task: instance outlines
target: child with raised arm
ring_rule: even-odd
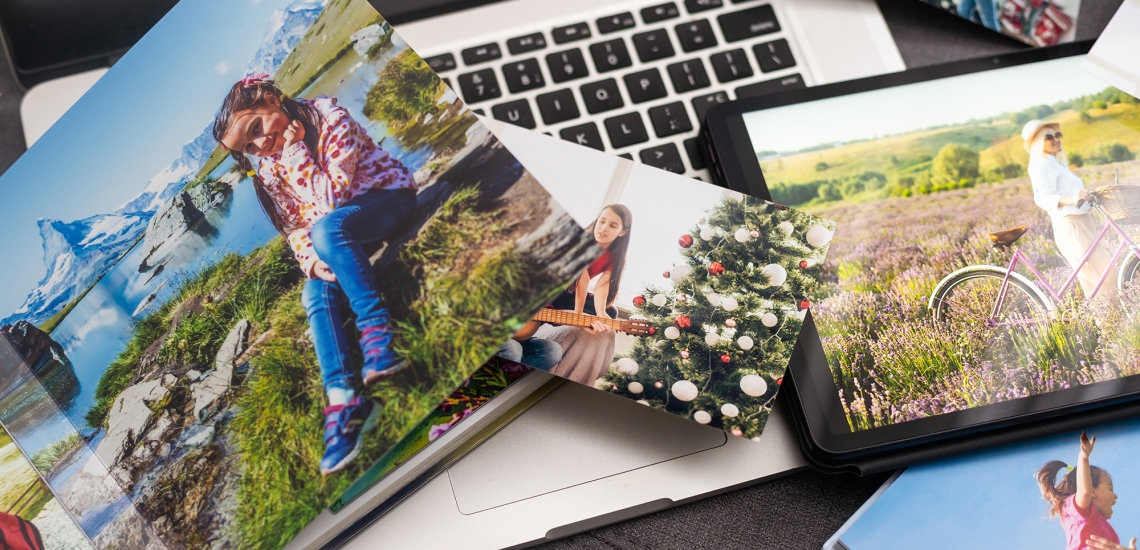
[[[390,348],[393,340],[388,317],[369,258],[360,244],[388,239],[402,230],[417,206],[415,184],[408,170],[373,141],[364,128],[332,97],[300,101],[286,97],[266,75],[252,75],[234,84],[214,122],[213,136],[251,177],[258,200],[276,229],[285,236],[308,279],[302,293],[329,406],[325,410],[325,451],[319,466],[324,476],[344,469],[364,447],[361,435],[377,426],[381,406],[357,394],[361,384],[366,386],[388,377],[409,365]],[[364,362],[359,371],[350,364],[348,339],[343,328],[350,309],[355,315]]]
[[[1106,471],[1090,464],[1089,458],[1096,442],[1095,436],[1090,438],[1082,431],[1077,463],[1075,467],[1056,460],[1046,463],[1038,472],[1036,477],[1044,499],[1050,503],[1050,516],[1058,515],[1066,535],[1066,550],[1079,550],[1107,548],[1119,548],[1120,538],[1109,523],[1117,497],[1113,490],[1112,479]],[[1060,482],[1054,483],[1057,475],[1062,469],[1067,470]],[[1116,546],[1092,546],[1103,543]],[[1093,541],[1094,536],[1101,541]]]

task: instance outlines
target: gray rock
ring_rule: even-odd
[[[186,373],[186,376],[191,382],[199,380],[202,376],[202,372],[192,369]]]
[[[162,379],[162,385],[168,388],[172,386],[177,382],[177,378],[173,375],[168,373],[168,374],[164,375]]]
[[[193,432],[182,444],[186,447],[199,447],[207,445],[213,441],[216,429],[213,425],[209,425],[200,428]]]
[[[106,435],[99,445],[96,454],[107,465],[115,465],[142,435],[151,421],[153,411],[147,406],[165,398],[170,392],[162,385],[160,379],[140,383],[125,390],[113,401],[108,416],[108,426]]]
[[[152,442],[159,442],[165,439],[166,433],[170,428],[173,422],[169,412],[164,412],[155,423],[153,427],[147,432],[146,440]]]
[[[159,252],[167,245],[188,232],[192,226],[204,218],[207,212],[222,202],[232,191],[230,186],[221,182],[209,181],[183,190],[153,216],[147,227],[143,244],[143,258],[139,271],[143,273],[155,265],[162,263]],[[154,259],[153,264],[147,263]]]
[[[157,453],[160,458],[166,458],[170,456],[172,445],[169,443],[160,446],[158,453]]]
[[[354,48],[357,54],[363,56],[367,55],[370,49],[379,42],[385,31],[380,24],[373,24],[358,31],[352,34],[350,38],[354,43]]]
[[[242,319],[231,330],[221,347],[215,359],[215,369],[191,389],[194,402],[194,418],[204,420],[213,415],[214,411],[212,407],[223,394],[229,389],[232,382],[234,369],[234,362],[241,354],[245,346],[251,326],[249,319]]]

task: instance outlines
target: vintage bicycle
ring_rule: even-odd
[[[1117,281],[1107,282],[1111,270],[1105,270],[1093,292],[1084,299],[1086,304],[1094,299],[1105,283],[1114,284],[1122,290],[1140,274],[1140,248],[1119,225],[1140,224],[1140,186],[1120,185],[1117,176],[1115,183],[1091,190],[1089,204],[1107,220],[1085,257],[1058,290],[1053,288],[1027,256],[1016,245],[1017,240],[1029,230],[1025,225],[988,234],[993,249],[1003,252],[1012,251],[1012,257],[1006,267],[991,265],[974,265],[957,270],[943,279],[931,294],[928,306],[938,321],[960,320],[981,322],[988,327],[1037,323],[1051,318],[1066,294],[1073,290],[1080,271],[1110,231],[1114,231],[1121,240],[1112,257],[1111,265],[1118,265]],[[1016,271],[1022,264],[1032,273],[1032,279]]]

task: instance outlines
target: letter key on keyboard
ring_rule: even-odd
[[[605,125],[610,138],[611,144],[614,148],[620,148],[635,144],[644,142],[649,140],[649,136],[639,113],[635,112],[613,117],[605,120]]]
[[[611,78],[602,81],[586,84],[581,87],[581,92],[586,105],[587,111],[592,114],[620,108],[624,106],[624,102],[621,96],[616,80]]]
[[[560,131],[560,137],[564,140],[572,142],[599,150],[604,150],[604,145],[599,131],[597,127],[593,122],[566,128]]]

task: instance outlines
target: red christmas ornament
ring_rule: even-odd
[[[664,278],[670,278],[671,274],[669,271],[664,271],[662,275],[663,275]]]
[[[639,308],[644,306],[647,301],[643,296],[637,296],[633,298],[632,302],[634,306]]]
[[[680,357],[683,359],[689,359],[690,355],[690,353],[686,350],[682,350],[680,353]]]
[[[654,387],[657,389],[661,389],[665,386],[664,385],[662,381],[658,381],[654,382]]]
[[[648,331],[649,335],[655,335],[657,331],[658,330],[654,327],[650,327],[647,331]]]
[[[728,328],[735,328],[737,324],[735,320],[730,318],[726,320],[724,324]]]
[[[675,324],[678,328],[682,329],[687,328],[691,325],[691,319],[684,315],[678,315],[675,320]]]
[[[731,357],[727,354],[723,354],[720,358],[721,362],[723,363],[727,363],[731,362]]]
[[[693,237],[687,234],[680,236],[678,241],[679,245],[683,248],[690,248],[694,242]]]
[[[708,265],[708,272],[712,275],[717,276],[722,274],[725,270],[724,266],[718,262],[713,262]]]
[[[802,269],[807,269],[809,266],[809,264],[807,260],[802,260],[799,264]]]
[[[732,435],[739,437],[743,437],[743,431],[739,428],[733,428],[731,431]]]
[[[776,380],[776,384],[779,386],[782,386],[782,377],[781,377]]]
[[[810,305],[810,301],[806,299],[799,302],[798,306],[800,310],[805,310],[809,309]]]
[[[750,237],[754,239],[759,237],[760,236],[760,232],[756,230],[752,230],[750,233]]]

